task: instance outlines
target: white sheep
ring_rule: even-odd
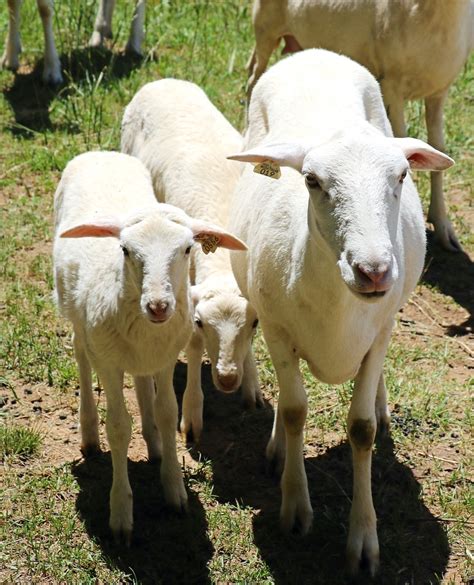
[[[303,460],[303,431],[307,410],[307,399],[299,369],[299,359],[305,359],[313,375],[329,385],[356,379],[347,424],[353,455],[354,485],[348,542],[348,557],[351,569],[355,572],[364,553],[374,574],[380,556],[371,491],[371,452],[377,425],[388,426],[389,418],[382,368],[395,314],[413,289],[422,270],[425,251],[425,230],[420,202],[408,168],[442,170],[454,161],[418,139],[393,137],[377,82],[366,69],[347,58],[324,50],[307,50],[277,63],[256,83],[250,103],[246,151],[231,159],[263,164],[254,170],[278,175],[280,165],[285,167],[279,180],[257,175],[248,167],[237,184],[229,226],[250,247],[247,255],[231,255],[233,270],[242,291],[256,309],[278,378],[280,397],[267,457],[281,463],[283,459],[281,522],[289,530],[298,522],[305,533],[311,526],[312,512]]]
[[[176,205],[194,217],[222,225],[228,222],[230,198],[241,172],[241,166],[226,160],[226,154],[242,149],[242,137],[213,105],[202,90],[193,83],[174,79],[165,79],[144,85],[126,108],[122,124],[122,151],[138,157],[150,171],[156,196],[160,201]],[[201,361],[205,347],[212,365],[212,375],[215,386],[223,392],[235,392],[241,385],[244,404],[251,407],[262,400],[252,347],[252,340],[257,324],[257,314],[242,295],[233,275],[228,250],[221,250],[209,256],[197,249],[192,258],[192,294],[195,307],[195,330],[186,351],[188,362],[187,384],[183,399],[181,430],[187,434],[192,432],[194,439],[198,441],[202,428],[203,393],[201,387]]]
[[[120,153],[94,152],[78,156],[66,166],[55,195],[54,271],[58,306],[62,314],[72,322],[74,333],[74,348],[80,376],[80,417],[83,454],[87,455],[99,450],[98,420],[91,387],[91,367],[95,370],[104,388],[107,401],[106,429],[112,455],[113,481],[110,496],[110,526],[115,537],[130,541],[133,523],[132,496],[127,470],[127,451],[131,433],[131,420],[125,405],[123,393],[123,376],[125,371],[133,375],[142,418],[143,434],[147,444],[149,459],[161,458],[161,477],[166,501],[177,509],[186,507],[187,496],[176,452],[176,432],[178,409],[173,387],[173,372],[178,353],[187,343],[192,331],[192,303],[189,290],[189,255],[195,240],[244,250],[244,244],[224,231],[205,222],[192,219],[180,209],[156,202],[149,173],[137,159]]]
[[[55,44],[52,23],[54,11],[54,0],[37,0],[38,9],[43,26],[45,42],[43,81],[54,86],[63,83],[61,65]],[[8,0],[9,22],[5,50],[0,62],[0,67],[17,71],[19,65],[19,55],[21,51],[20,31],[20,8],[23,0]],[[116,0],[101,0],[89,45],[94,47],[101,46],[105,38],[110,38],[112,34],[111,22]],[[133,17],[129,39],[125,51],[141,55],[141,47],[144,35],[145,0],[137,0]]]
[[[315,47],[331,50],[348,56],[367,67],[380,83],[384,100],[395,136],[407,136],[403,110],[404,101],[424,98],[428,141],[436,149],[445,150],[443,131],[443,107],[449,88],[461,70],[474,46],[474,0],[435,1],[431,0],[377,1],[365,0],[254,0],[253,19],[256,43],[249,65],[249,92],[266,67],[271,54],[283,37],[285,41],[285,52]],[[460,246],[447,215],[443,194],[442,173],[431,173],[431,201],[427,218],[434,226],[436,238],[447,250],[458,251]]]

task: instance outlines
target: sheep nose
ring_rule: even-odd
[[[228,392],[236,390],[237,380],[238,382],[238,377],[236,373],[227,373],[225,374],[218,374],[217,378],[220,385],[224,391]]]
[[[170,315],[169,306],[169,302],[165,301],[158,301],[156,302],[149,302],[147,305],[147,309],[148,315],[151,321],[156,322],[163,322],[167,320]]]
[[[378,285],[382,284],[384,280],[388,277],[390,270],[390,266],[387,264],[381,264],[377,266],[371,267],[361,264],[357,264],[356,268],[363,280],[368,279],[374,284]]]

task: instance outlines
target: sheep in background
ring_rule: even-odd
[[[107,401],[106,429],[113,461],[113,481],[110,496],[110,527],[116,539],[123,537],[129,544],[133,523],[132,495],[127,472],[127,451],[131,433],[131,421],[123,397],[123,374],[128,371],[133,376],[143,424],[143,434],[147,444],[149,459],[161,458],[161,480],[167,502],[178,509],[186,507],[187,496],[176,452],[176,432],[178,409],[173,386],[173,372],[178,353],[187,343],[192,331],[192,304],[189,291],[189,255],[195,241],[245,250],[244,244],[224,231],[205,222],[192,219],[180,209],[156,202],[149,173],[137,159],[120,153],[92,152],[78,156],[66,166],[55,195],[54,271],[58,306],[62,314],[72,322],[74,333],[74,348],[80,376],[80,417],[83,454],[87,455],[99,450],[98,420],[91,387],[91,366],[95,370],[103,385]]]
[[[317,47],[345,54],[368,68],[380,83],[385,104],[395,136],[407,136],[403,110],[404,101],[424,98],[428,141],[436,149],[445,150],[443,131],[443,107],[449,88],[461,70],[474,46],[474,0],[453,0],[448,2],[428,0],[386,1],[362,0],[254,0],[253,21],[256,43],[249,65],[248,95],[267,65],[271,54],[283,37],[285,41],[285,52]],[[436,237],[444,248],[458,252],[461,248],[447,215],[443,194],[442,173],[434,171],[431,175],[431,201],[427,219],[433,224]]]
[[[277,374],[280,390],[279,403],[266,455],[272,460],[283,463],[281,523],[289,531],[298,521],[304,533],[311,527],[312,512],[303,460],[303,431],[307,410],[307,399],[299,369],[299,359],[306,360],[312,373],[323,382],[336,385],[354,377],[355,385],[346,426],[353,455],[354,487],[347,549],[350,568],[354,573],[364,555],[373,574],[378,566],[379,549],[371,490],[371,452],[377,426],[388,426],[389,416],[382,369],[395,315],[415,286],[423,266],[425,250],[425,230],[420,202],[408,169],[443,170],[454,162],[422,141],[411,138],[393,138],[377,82],[366,69],[347,58],[324,50],[307,50],[277,63],[257,82],[251,98],[245,151],[231,159],[261,164],[254,170],[277,176],[282,165],[280,180],[259,176],[247,167],[237,185],[228,226],[249,245],[247,255],[231,255],[233,270],[241,290],[256,309]]]
[[[156,196],[160,201],[176,205],[194,217],[222,225],[227,225],[231,194],[241,173],[241,166],[226,160],[226,154],[242,149],[242,137],[213,105],[202,90],[193,83],[172,79],[166,79],[146,84],[134,97],[126,109],[122,124],[122,151],[138,157],[150,171]],[[181,430],[187,434],[192,431],[194,439],[198,441],[202,428],[203,395],[201,385],[201,363],[205,347],[212,365],[212,375],[215,386],[223,392],[234,392],[242,385],[243,403],[249,406],[263,403],[251,343],[258,322],[256,312],[242,295],[233,275],[228,250],[221,250],[212,255],[205,255],[198,249],[192,258],[192,295],[195,306],[195,330],[186,351],[188,362],[187,384],[183,399]]]
[[[36,0],[44,31],[45,44],[44,61],[44,68],[42,78],[45,83],[52,85],[58,85],[62,83],[61,65],[55,44],[52,23],[54,11],[54,0]],[[5,49],[4,53],[0,61],[0,67],[16,71],[19,66],[19,55],[21,51],[20,30],[20,8],[23,0],[7,0],[9,13],[9,23]],[[112,38],[111,22],[116,0],[101,0],[94,26],[94,30],[89,43],[92,47],[101,46],[105,38]],[[130,53],[141,54],[141,47],[144,35],[145,0],[137,0],[132,21],[130,36],[126,46],[126,51]]]

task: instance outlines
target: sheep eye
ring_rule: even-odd
[[[407,175],[407,170],[406,170],[400,175],[399,180],[400,185],[402,182],[403,184],[403,182]]]
[[[255,319],[255,320],[252,325],[253,328],[256,328],[257,327],[259,322],[258,319]]]
[[[204,327],[203,326],[202,321],[199,319],[195,319],[195,324],[200,328]]]
[[[315,188],[321,189],[321,187],[320,183],[318,179],[314,174],[309,173],[305,175],[305,177],[306,185],[311,189],[317,189]]]
[[[185,251],[185,254],[188,255],[189,255],[191,250],[191,246],[188,246]]]
[[[123,252],[124,256],[129,256],[129,251],[126,247],[122,245],[121,247]]]

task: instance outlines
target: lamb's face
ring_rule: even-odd
[[[194,244],[193,235],[190,229],[167,219],[159,214],[155,214],[123,230],[120,235],[120,245],[123,253],[127,277],[130,281],[131,286],[140,294],[140,306],[143,316],[152,323],[158,324],[166,322],[175,312],[177,303],[177,298],[188,280],[190,250]]]
[[[398,263],[393,252],[398,226],[400,200],[409,165],[401,150],[384,138],[367,138],[362,136],[349,141],[334,141],[327,145],[310,150],[305,158],[302,170],[310,195],[312,223],[311,229],[316,230],[332,252],[339,267],[342,278],[351,291],[360,298],[372,300],[382,297],[392,286],[398,277]]]
[[[256,312],[247,301],[236,291],[220,290],[200,291],[198,285],[193,287],[192,295],[195,302],[195,329],[202,336],[212,367],[212,375],[214,384],[220,391],[228,393],[236,391],[241,385],[242,381],[244,361],[255,333],[258,322]]]

